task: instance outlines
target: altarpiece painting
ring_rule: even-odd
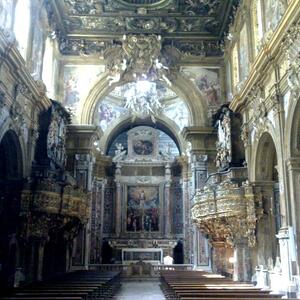
[[[127,190],[127,221],[126,223],[127,231],[134,232],[159,232],[159,186],[129,186]]]

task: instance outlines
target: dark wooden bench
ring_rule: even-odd
[[[49,299],[72,300],[106,299],[112,298],[114,294],[120,286],[120,272],[107,272],[85,271],[76,271],[78,272],[69,273],[54,279],[29,285],[21,288],[17,288],[6,294],[4,299],[17,299],[21,300],[32,299],[51,300]]]
[[[253,286],[252,284],[235,282],[233,280],[220,275],[205,272],[191,271],[161,271],[161,287],[167,299],[171,299],[196,300],[196,299],[223,300],[233,299],[235,300],[246,299],[257,300],[266,299],[271,300],[281,298],[283,295],[270,295],[269,291],[263,291]]]

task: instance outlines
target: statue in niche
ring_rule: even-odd
[[[179,240],[173,250],[174,265],[175,264],[182,264],[184,263],[184,259],[183,246],[182,242]]]
[[[103,239],[102,247],[101,251],[102,259],[102,264],[110,264],[112,260],[112,250],[113,250],[109,243],[106,239]]]
[[[215,160],[216,164],[216,166],[220,169],[225,169],[230,166],[228,165],[230,164],[232,159],[231,154],[231,125],[230,110],[225,106],[217,113],[218,117],[218,118],[215,123],[218,129],[218,140],[216,144],[217,151],[217,155]]]

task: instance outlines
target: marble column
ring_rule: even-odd
[[[85,241],[84,248],[84,268],[87,270],[89,267],[89,263],[90,245],[90,222],[84,226],[84,243]]]
[[[252,273],[250,249],[248,245],[248,239],[246,238],[241,238],[235,241],[234,253],[233,280],[238,281],[243,281],[250,282]]]
[[[293,259],[295,248],[292,227],[284,227],[279,230],[277,237],[279,240],[280,251],[281,271],[282,276],[281,277],[281,284],[280,291],[283,292],[289,293],[293,292],[292,273],[292,269],[291,262]]]
[[[212,263],[213,261],[212,269],[214,273],[218,273],[220,274],[224,272],[225,270],[225,264],[226,254],[225,241],[213,241],[211,242],[212,246]]]
[[[92,193],[91,224],[91,230],[90,251],[90,263],[99,263],[99,261],[100,255],[99,257],[100,247],[99,240],[101,237],[100,227],[101,221],[101,210],[100,206],[102,201],[102,182],[99,180],[94,180],[93,185]]]
[[[197,189],[201,189],[205,184],[207,177],[207,162],[208,156],[206,155],[199,154],[193,153],[191,156],[191,184],[192,182],[191,189],[192,193],[194,194]]]
[[[207,155],[192,153],[191,156],[191,188],[190,186],[191,191],[191,195],[194,195],[197,189],[201,189],[205,184],[207,177],[207,161],[208,157]],[[194,264],[194,267],[197,267],[200,263],[199,258],[199,245],[205,244],[208,248],[208,242],[204,235],[199,234],[199,230],[194,223],[192,226],[192,231],[193,235],[192,239],[193,255],[192,263]]]
[[[183,220],[184,228],[185,245],[184,250],[184,262],[187,263],[191,263],[191,255],[192,247],[191,243],[192,235],[191,229],[190,212],[190,202],[189,183],[188,162],[187,158],[185,157],[181,157],[180,164],[181,162],[182,170],[182,183],[183,205],[183,212],[184,222]]]
[[[44,250],[45,242],[46,241],[42,240],[38,243],[38,250],[37,248],[38,256],[37,274],[37,281],[42,281],[43,279],[43,268],[44,254]]]
[[[170,196],[171,178],[171,167],[169,163],[168,162],[165,166],[165,178],[166,182],[164,187],[165,203],[165,237],[167,237],[167,238],[171,236],[172,227],[171,210]]]
[[[118,164],[116,166],[115,178],[116,186],[116,197],[115,216],[115,232],[117,237],[119,237],[121,233],[122,226],[121,213],[122,206],[121,205],[121,199],[122,195],[121,194],[121,185],[120,181],[121,171],[121,166],[122,165]]]
[[[99,236],[99,258],[101,262],[101,258],[102,252],[101,254],[103,236],[104,220],[104,209],[105,193],[105,189],[107,184],[107,180],[105,179],[103,179],[101,183],[101,194],[100,196],[101,198],[99,205],[100,212],[99,217],[100,218],[99,225],[100,226],[99,231],[100,235]]]
[[[31,239],[29,243],[28,247],[30,247],[30,254],[28,268],[28,277],[30,282],[36,281],[35,280],[36,273],[35,270],[35,265],[36,247],[35,240],[33,239]]]

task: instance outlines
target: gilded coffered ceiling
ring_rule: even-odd
[[[64,54],[79,54],[82,50],[89,54],[95,52],[99,52],[108,47],[112,40],[120,40],[124,34],[161,34],[164,44],[171,44],[177,47],[180,51],[195,55],[220,55],[220,42],[227,27],[232,18],[233,12],[239,1],[235,0],[46,0],[48,11],[51,21],[59,35],[60,41],[60,51]]]

